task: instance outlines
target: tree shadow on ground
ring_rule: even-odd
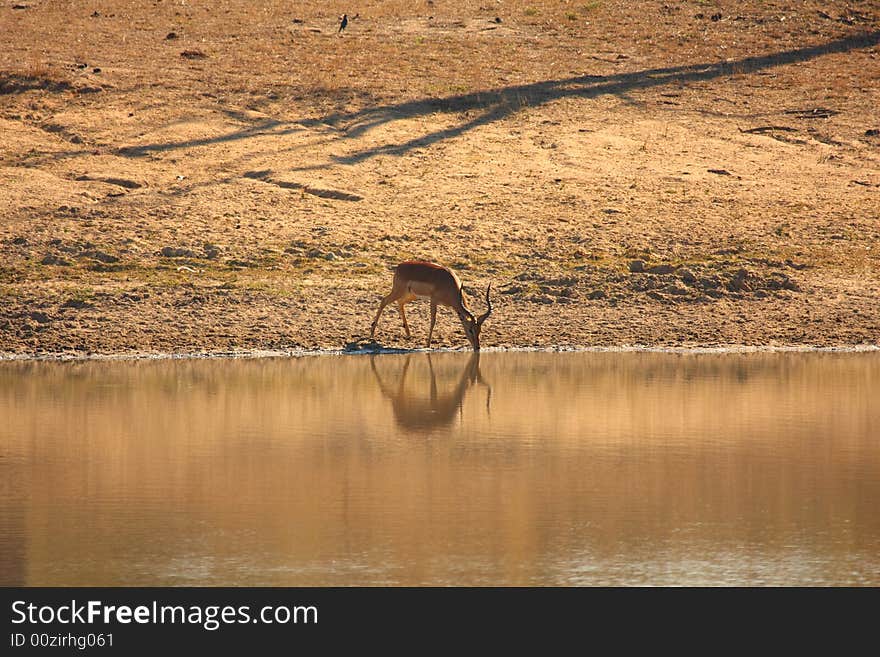
[[[0,95],[18,94],[34,90],[43,90],[54,93],[58,93],[71,90],[72,86],[69,82],[62,80],[57,80],[45,75],[10,73],[8,72],[0,72]]]
[[[382,155],[402,155],[410,151],[460,136],[476,128],[502,120],[524,107],[536,107],[563,98],[595,98],[606,94],[626,98],[627,92],[662,86],[705,81],[735,74],[750,74],[774,67],[811,60],[824,55],[847,52],[880,44],[880,30],[841,38],[827,43],[728,61],[659,68],[609,75],[585,75],[438,98],[415,100],[367,108],[351,112],[337,112],[313,119],[290,122],[283,122],[272,119],[221,136],[177,142],[157,143],[119,149],[117,154],[132,157],[145,156],[151,153],[232,141],[257,136],[290,134],[304,128],[330,130],[334,139],[354,139],[375,128],[394,121],[422,117],[438,113],[453,114],[477,112],[476,116],[456,125],[436,130],[403,142],[386,144],[339,156],[332,156],[332,163],[294,167],[292,171],[323,168],[337,164],[351,165]]]

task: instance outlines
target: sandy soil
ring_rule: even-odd
[[[365,338],[379,299],[391,286],[391,266],[404,259],[423,257],[455,267],[480,312],[479,290],[493,283],[495,311],[482,333],[485,346],[736,345],[850,345],[880,343],[880,9],[874,2],[679,2],[561,1],[412,2],[76,1],[3,0],[0,6],[0,197],[0,353],[11,354],[341,348]],[[376,337],[386,346],[422,346],[427,329],[427,303],[408,307],[415,340],[406,342],[395,310],[387,309]],[[434,337],[438,346],[467,345],[454,314],[441,311]],[[342,11],[353,17],[341,37],[336,30]]]

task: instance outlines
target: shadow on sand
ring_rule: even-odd
[[[604,95],[615,95],[625,99],[629,91],[684,83],[704,81],[735,74],[750,74],[771,68],[810,60],[826,55],[871,47],[880,43],[880,31],[872,31],[838,39],[827,43],[728,61],[649,69],[634,72],[600,76],[586,75],[504,87],[491,90],[377,106],[351,112],[337,112],[313,119],[290,122],[268,119],[227,134],[209,138],[139,145],[118,149],[117,154],[129,157],[141,157],[157,152],[228,142],[259,136],[276,136],[290,134],[308,128],[330,132],[330,139],[349,139],[358,137],[375,128],[391,122],[436,114],[452,114],[477,112],[476,116],[453,126],[432,131],[413,139],[360,150],[350,154],[332,157],[332,161],[325,164],[293,167],[291,171],[326,168],[335,164],[354,164],[382,155],[402,155],[415,148],[420,148],[460,136],[476,128],[504,119],[525,106],[535,107],[563,98],[594,98]]]

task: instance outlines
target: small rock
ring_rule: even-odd
[[[207,259],[213,259],[217,258],[220,252],[219,248],[216,245],[206,242],[203,247],[204,252]]]
[[[110,254],[108,254],[99,250],[88,250],[81,253],[81,256],[91,258],[107,264],[119,262],[119,258]]]
[[[68,300],[61,305],[62,308],[71,308],[80,309],[93,308],[92,304],[80,299],[73,298]]]
[[[283,252],[293,255],[302,256],[307,249],[307,245],[304,241],[300,240],[296,240],[291,243],[291,245],[285,248]]]
[[[800,287],[791,279],[786,274],[779,272],[773,272],[767,282],[767,287],[772,290],[781,290],[800,291]]]
[[[695,276],[688,268],[681,267],[674,272],[681,278],[683,282],[689,285],[693,285],[697,280]]]
[[[56,255],[52,254],[48,254],[41,260],[40,264],[44,265],[65,266],[69,266],[72,264],[70,262]]]
[[[29,244],[28,240],[24,237],[19,236],[12,239],[12,244],[22,246],[26,246]]]
[[[231,259],[226,261],[226,264],[231,267],[238,268],[257,268],[259,265],[256,263],[251,261]]]
[[[589,300],[597,300],[607,298],[606,291],[599,289],[591,291],[587,296]]]
[[[575,277],[563,277],[559,278],[553,279],[548,279],[543,282],[547,285],[570,287],[576,285],[579,281],[579,279]]]
[[[50,322],[51,320],[49,316],[46,313],[38,311],[33,311],[28,314],[30,318],[38,323],[43,324]]]
[[[632,273],[643,273],[645,270],[645,262],[641,260],[632,260],[629,265],[629,271]]]
[[[172,31],[167,34],[165,38],[167,40],[173,40],[178,38],[178,37],[177,33]]]
[[[668,265],[657,265],[646,269],[646,272],[652,274],[670,274],[675,271],[675,267]]]
[[[327,252],[321,250],[316,248],[312,248],[307,251],[305,255],[310,258],[319,258],[331,260],[336,258],[335,254]]]
[[[163,257],[173,258],[182,257],[195,257],[195,253],[188,249],[166,246],[161,249],[160,254]]]
[[[745,269],[739,269],[731,278],[726,287],[731,291],[735,292],[744,291],[751,291],[751,287],[748,282],[748,280],[751,276],[750,272]]]

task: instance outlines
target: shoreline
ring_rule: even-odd
[[[298,358],[328,356],[361,356],[454,353],[475,353],[463,348],[407,349],[385,348],[380,347],[355,349],[311,349],[184,352],[138,352],[90,354],[44,353],[0,353],[0,364],[23,362],[78,362],[101,361],[105,362],[179,360],[253,360],[273,358]],[[561,345],[546,347],[492,347],[481,350],[480,354],[493,353],[663,353],[681,355],[701,355],[771,353],[880,353],[880,344],[855,344],[828,346],[796,345],[735,345],[713,346],[660,346],[638,345],[602,346],[571,346]]]

